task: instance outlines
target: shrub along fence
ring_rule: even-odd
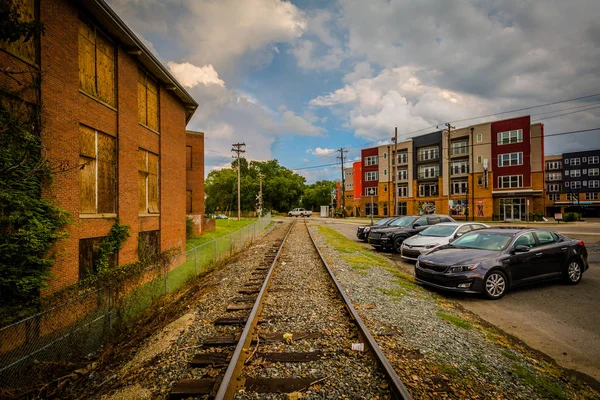
[[[66,370],[96,350],[122,328],[130,326],[143,311],[162,295],[178,290],[188,280],[207,271],[217,262],[224,260],[251,243],[271,223],[271,213],[257,221],[237,231],[171,257],[170,261],[150,266],[134,278],[121,282],[118,288],[104,289],[90,289],[46,310],[0,329],[0,387],[6,392],[16,389],[41,385],[56,378],[57,371]]]

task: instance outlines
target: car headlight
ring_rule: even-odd
[[[439,243],[432,243],[434,244],[429,244],[424,246],[425,249],[430,249],[435,247],[439,245]]]
[[[393,236],[393,232],[387,232],[382,235],[385,237],[389,237]]]
[[[369,232],[370,230],[370,228],[369,227],[365,227],[363,231],[364,232]]]
[[[450,273],[457,273],[462,272],[471,271],[475,269],[479,266],[479,263],[476,264],[466,265],[451,266],[448,271]]]

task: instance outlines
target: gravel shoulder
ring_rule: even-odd
[[[415,285],[412,277],[398,269],[385,257],[371,252],[325,226],[312,226],[320,246],[337,277],[370,329],[378,336],[377,340],[412,394],[417,398],[567,399],[599,398],[600,394],[562,369],[552,360],[485,322],[453,301]],[[360,262],[361,257],[378,258],[378,262]]]

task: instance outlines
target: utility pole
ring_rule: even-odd
[[[234,158],[238,160],[237,165],[237,172],[238,176],[237,180],[238,192],[238,216],[237,218],[239,222],[241,218],[241,206],[240,187],[241,189],[240,180],[240,154],[245,152],[246,151],[241,148],[246,146],[245,143],[235,143],[237,144],[232,144],[233,147],[231,151],[236,153],[237,154],[231,157]]]
[[[259,219],[262,215],[262,181],[263,177],[262,173],[260,173],[258,174],[259,180],[259,194],[258,198],[259,202]]]
[[[450,159],[451,151],[451,130],[456,128],[449,123],[446,123],[447,131],[447,162],[448,162],[447,166],[448,174],[447,178],[448,200],[448,215],[451,215],[450,208],[451,185],[451,158]],[[442,152],[439,154],[443,154]]]
[[[393,171],[392,172],[392,182],[394,202],[394,208],[393,215],[397,215],[397,183],[396,183],[398,171],[399,171],[398,165],[399,159],[398,161],[397,144],[398,139],[397,136],[397,127],[395,127],[395,133],[393,138],[391,138],[394,144],[394,151],[392,167]]]
[[[346,217],[345,216],[345,180],[344,159],[344,153],[348,153],[346,152],[348,151],[341,148],[340,149],[336,150],[340,152],[340,157],[337,158],[341,159],[341,160],[342,182],[341,188],[342,206],[342,218]]]

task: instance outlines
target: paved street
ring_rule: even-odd
[[[573,287],[558,283],[540,284],[510,292],[500,301],[491,301],[473,296],[446,295],[456,300],[466,308],[491,323],[522,340],[532,347],[551,355],[561,366],[583,372],[600,381],[600,312],[598,308],[600,297],[600,222],[568,224],[548,224],[548,228],[575,238],[584,240],[590,254],[590,269],[585,273],[581,283]],[[356,241],[356,228],[361,222],[355,220],[323,219],[315,218],[311,221],[323,223],[343,234],[350,239]],[[389,255],[401,269],[413,274],[413,265],[403,261],[398,254],[380,253]]]

